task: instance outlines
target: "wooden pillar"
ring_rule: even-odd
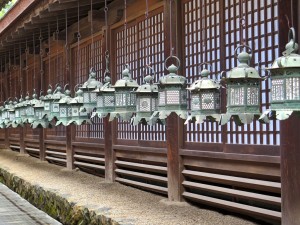
[[[300,153],[300,135],[299,131],[300,123],[300,118],[293,114],[290,118],[281,122],[280,125],[281,161],[281,180],[282,188],[281,192],[282,198],[282,225],[300,225]],[[288,42],[288,25],[285,16],[286,15],[291,19],[291,3],[294,2],[293,9],[295,10],[293,15],[297,15],[297,7],[299,11],[299,5],[297,6],[298,1],[284,0],[279,0],[279,33],[280,55],[284,49],[285,44]],[[294,19],[294,25],[297,30],[299,35],[299,26],[296,25],[297,20]]]
[[[181,158],[179,154],[179,150],[182,146],[183,142],[183,120],[178,117],[175,113],[171,113],[171,114],[167,119],[166,129],[167,145],[168,184],[168,197],[170,201],[181,201],[182,199],[182,166]],[[169,0],[165,0],[164,18],[165,42],[165,58],[167,58],[170,54],[171,47],[174,47],[174,53],[182,62],[181,45],[181,38],[182,34],[181,29],[181,1],[172,1],[172,6]],[[170,32],[170,17],[172,20],[172,35]],[[182,74],[182,66],[177,73]]]

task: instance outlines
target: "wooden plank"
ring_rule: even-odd
[[[39,154],[40,150],[38,149],[33,148],[25,147],[26,152],[27,151],[38,152]]]
[[[120,169],[117,169],[114,171],[118,174],[126,175],[134,177],[143,178],[149,180],[151,180],[163,182],[167,182],[167,177],[165,177],[154,175],[144,173],[136,172]]]
[[[273,156],[257,155],[245,154],[227,153],[221,152],[223,153],[194,150],[186,149],[180,149],[180,155],[185,156],[199,157],[206,158],[226,159],[239,161],[243,161],[260,162],[269,163],[280,164],[280,157],[278,156]]]
[[[227,196],[231,196],[249,200],[251,200],[266,203],[279,206],[281,205],[281,198],[267,195],[259,194],[251,192],[246,191],[242,191],[234,189],[221,187],[199,183],[187,181],[184,181],[183,184],[186,187],[193,188],[210,192],[221,194],[223,194]]]
[[[54,161],[66,163],[66,159],[57,158],[48,156],[44,157],[49,161]]]
[[[115,150],[115,154],[117,158],[133,159],[138,160],[150,162],[160,162],[165,164],[167,163],[167,159],[166,155],[157,154],[153,153],[145,152],[139,152],[125,151],[121,151]]]
[[[242,187],[270,192],[279,193],[281,193],[281,184],[277,182],[275,182],[260,180],[231,176],[223,175],[210,173],[200,172],[188,170],[183,170],[183,175],[203,180],[216,183],[220,183],[235,186]]]
[[[85,163],[76,161],[75,160],[74,165],[78,166],[82,166],[90,168],[105,170],[105,167],[101,165],[97,165],[88,163]]]
[[[257,217],[272,219],[272,220],[279,221],[281,218],[281,213],[279,212],[266,209],[242,204],[224,200],[219,199],[211,197],[195,194],[187,192],[184,192],[183,195],[185,198],[193,200],[202,203],[216,207],[222,208],[240,213],[251,215]]]
[[[47,139],[46,141],[45,139],[45,144],[47,144],[52,145],[50,144],[57,146],[57,145],[61,145],[65,146],[66,144],[66,142],[64,141],[55,140],[51,140]]]
[[[73,146],[78,147],[83,147],[94,148],[98,149],[100,148],[104,148],[104,144],[95,143],[89,142],[79,142],[73,141],[72,144]]]
[[[52,145],[46,144],[46,149],[57,150],[62,151],[66,151],[66,146],[56,145]]]
[[[114,150],[132,151],[135,152],[145,152],[161,154],[167,154],[167,149],[165,148],[159,148],[145,147],[135,146],[119,145],[114,145],[112,146]]]
[[[145,170],[156,172],[165,173],[163,174],[167,173],[167,167],[157,166],[144,164],[138,163],[128,162],[117,160],[115,162],[116,166],[117,165],[129,168],[133,168]]]
[[[87,161],[99,162],[104,163],[105,161],[105,159],[103,158],[97,157],[87,156],[75,154],[74,157],[76,159],[89,160]]]
[[[138,187],[149,190],[157,192],[164,194],[167,194],[168,190],[168,188],[158,186],[144,183],[130,180],[122,178],[116,177],[115,180],[121,183],[122,183],[133,186]]]
[[[63,152],[59,152],[46,150],[46,154],[56,155],[65,156],[65,158],[67,154]]]
[[[10,148],[20,149],[20,146],[12,145],[10,145]]]

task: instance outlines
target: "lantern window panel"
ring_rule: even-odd
[[[53,105],[52,103],[52,112],[57,113],[60,111],[60,108],[58,103],[54,103]]]
[[[191,110],[200,110],[200,97],[198,93],[196,94],[192,94],[191,99]]]
[[[114,97],[115,96],[110,95],[112,96],[104,96],[104,105],[107,106],[113,107],[114,105],[114,100],[115,102]]]
[[[255,87],[248,87],[247,90],[247,105],[258,105],[259,103],[259,87],[257,86]]]
[[[144,98],[140,98],[139,101],[138,107],[138,111],[144,112],[148,112],[151,111],[151,97],[146,97]]]
[[[79,108],[81,107],[77,106],[72,106],[72,111],[71,115],[74,116],[79,116]]]
[[[180,104],[180,91],[178,90],[167,90],[166,93],[167,98],[166,99],[167,104]]]
[[[18,109],[16,109],[15,113],[16,117],[20,117],[20,110]]]
[[[159,105],[165,105],[166,98],[165,97],[165,93],[166,92],[163,91],[159,92]]]
[[[272,86],[271,90],[272,96],[272,101],[283,101],[284,99],[284,87],[283,89],[284,80],[282,79],[273,79],[272,82]]]
[[[120,106],[118,107],[122,106],[125,106],[126,104],[126,94],[120,93],[116,93],[116,106]]]
[[[50,102],[45,102],[44,105],[44,110],[46,111],[50,111]]]
[[[103,107],[103,102],[104,96],[100,95],[97,97],[97,107]]]
[[[67,108],[65,107],[60,107],[60,116],[62,117],[66,117],[67,115]]]
[[[205,110],[214,109],[215,107],[214,93],[202,93],[201,96],[201,109]]]
[[[244,87],[231,87],[229,88],[230,92],[230,105],[242,105],[246,104],[244,102]]]
[[[91,102],[96,102],[97,100],[97,94],[95,93],[90,93],[90,96]]]
[[[85,92],[83,94],[83,101],[86,103],[90,102],[89,93]]]
[[[300,78],[296,77],[298,78],[286,78],[286,100],[299,100],[299,84]]]

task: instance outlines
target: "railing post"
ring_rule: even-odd
[[[168,184],[168,197],[170,201],[182,201],[182,163],[181,158],[179,154],[179,150],[182,146],[183,142],[183,121],[173,112],[167,119],[166,129],[167,145]],[[174,53],[182,62],[182,53],[181,55],[182,48],[181,43],[182,37],[181,26],[182,28],[181,19],[181,1],[172,1],[172,4],[170,4],[170,0],[165,0],[164,17],[165,46],[165,58],[169,56],[171,48],[174,47]],[[172,27],[172,35],[170,32],[170,18],[172,19],[171,23]],[[177,73],[182,74],[182,66]],[[173,46],[169,45],[173,42]]]

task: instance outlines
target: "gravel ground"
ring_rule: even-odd
[[[241,218],[230,215],[225,215],[215,211],[192,206],[187,204],[179,205],[175,205],[166,204],[166,198],[117,183],[106,183],[104,179],[78,171],[70,171],[64,168],[26,156],[7,150],[0,150],[0,167],[5,169],[34,184],[49,190],[54,190],[64,196],[82,206],[101,211],[107,216],[123,224],[152,225],[181,225],[185,224],[192,225],[248,225],[259,224]]]

